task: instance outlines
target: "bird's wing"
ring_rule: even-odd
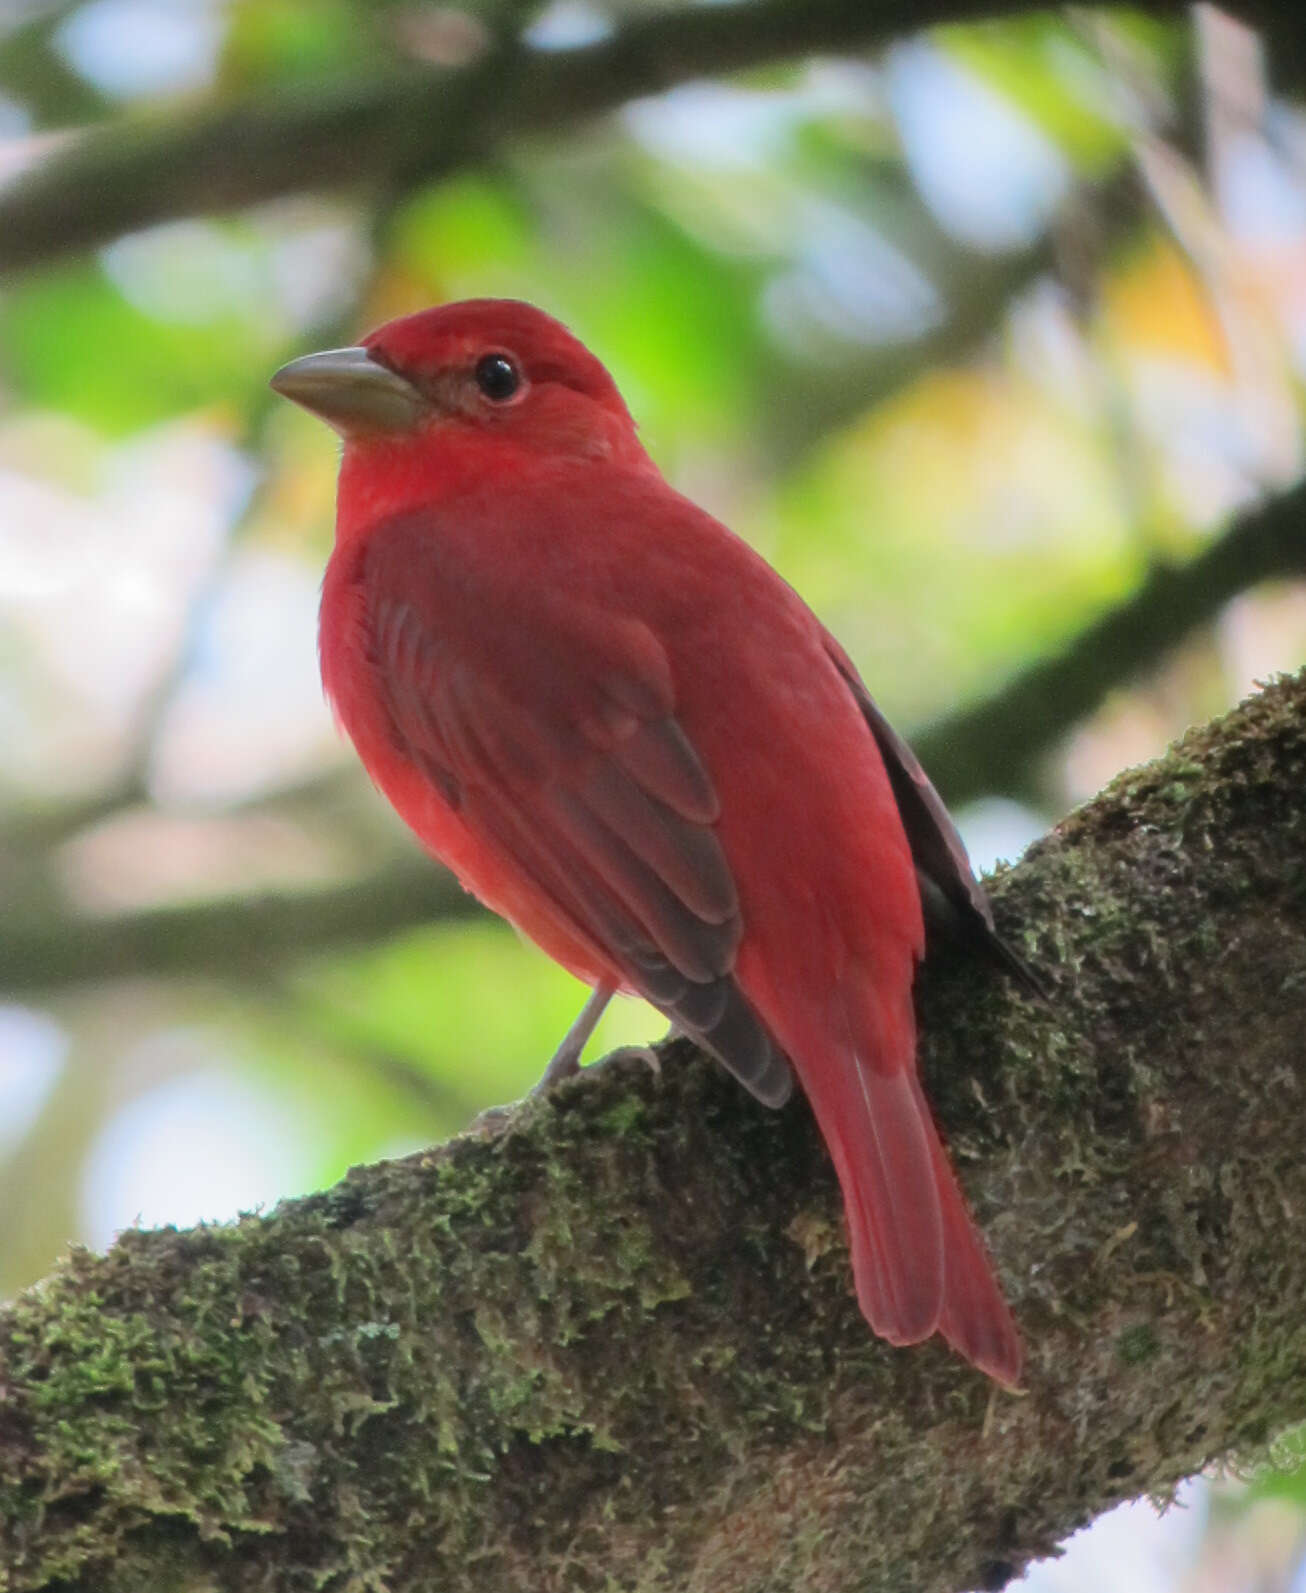
[[[1046,985],[997,932],[988,895],[974,875],[967,852],[944,803],[906,741],[893,729],[874,701],[844,649],[827,634],[826,649],[851,690],[883,758],[915,865],[927,921],[976,949],[1003,968],[1033,994],[1047,998]]]
[[[761,1101],[778,1106],[792,1089],[788,1063],[731,976],[742,929],[736,883],[714,827],[720,809],[712,781],[678,720],[665,656],[650,631],[633,623],[587,627],[564,601],[532,603],[528,624],[507,607],[472,624],[464,613],[441,625],[419,609],[421,585],[383,552],[368,560],[370,655],[399,751],[423,770],[480,843],[531,885],[563,926],[687,1033],[713,1052]]]

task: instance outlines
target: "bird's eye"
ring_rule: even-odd
[[[513,360],[503,353],[489,353],[480,358],[475,368],[475,379],[480,392],[488,399],[496,403],[502,403],[512,398],[518,390],[521,382],[520,374]]]

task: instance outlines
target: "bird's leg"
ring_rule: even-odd
[[[614,985],[601,982],[596,985],[577,1018],[570,1027],[550,1061],[532,1093],[544,1093],[578,1072],[583,1051],[614,993]]]

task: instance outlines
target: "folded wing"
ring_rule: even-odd
[[[467,828],[532,883],[559,923],[683,1030],[709,1050],[762,1102],[779,1106],[793,1087],[787,1062],[731,976],[743,929],[735,881],[714,829],[720,808],[711,780],[673,711],[665,670],[642,669],[636,660],[592,659],[581,636],[565,652],[573,676],[562,691],[549,675],[547,642],[536,674],[500,679],[459,635],[438,632],[386,577],[382,564],[368,605],[373,627],[369,651],[400,750],[426,773]]]
[[[927,923],[962,941],[1015,978],[1029,993],[1047,999],[1046,985],[997,932],[988,895],[974,875],[965,847],[939,794],[905,740],[891,726],[874,701],[843,648],[827,634],[827,650],[851,690],[883,758],[915,864]]]

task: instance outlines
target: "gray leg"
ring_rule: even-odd
[[[614,992],[614,986],[599,983],[595,988],[554,1054],[532,1093],[543,1093],[579,1071],[581,1055]]]

